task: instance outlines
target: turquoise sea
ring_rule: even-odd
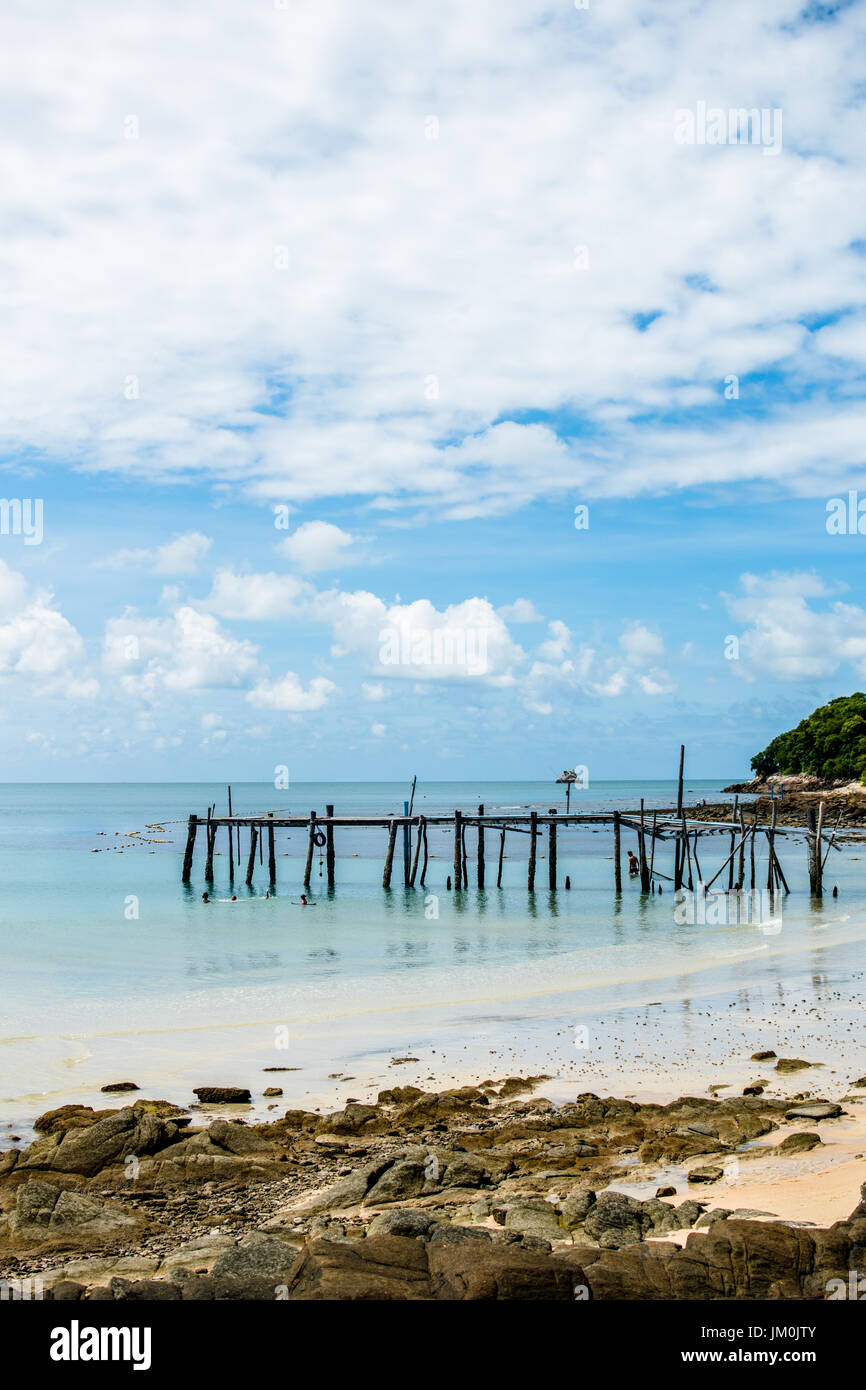
[[[380,887],[386,835],[382,830],[338,830],[336,886],[330,893],[317,855],[308,910],[299,906],[306,831],[277,832],[277,892],[267,899],[267,860],[248,890],[237,873],[231,903],[225,831],[217,842],[215,901],[203,904],[204,837],[200,833],[192,884],[181,887],[181,865],[188,813],[226,810],[224,785],[174,784],[3,785],[0,790],[0,1135],[25,1134],[34,1115],[69,1100],[97,1103],[104,1082],[133,1079],[148,1093],[188,1103],[193,1084],[246,1084],[256,1093],[276,1080],[289,1103],[326,1104],[394,1079],[394,1057],[413,1056],[398,1072],[404,1083],[524,1067],[608,1082],[697,1065],[716,1045],[736,1048],[736,1027],[796,1030],[811,1008],[835,1047],[856,1046],[866,902],[866,853],[853,843],[830,855],[824,904],[809,901],[803,845],[783,841],[781,856],[792,891],[762,922],[685,923],[676,919],[672,891],[643,900],[633,880],[615,898],[609,829],[559,829],[559,881],[570,875],[572,890],[550,894],[542,859],[533,896],[526,891],[526,836],[510,835],[502,889],[495,888],[498,834],[487,833],[488,886],[476,888],[470,847],[470,887],[457,895],[444,888],[451,865],[451,833],[430,829],[431,859],[425,888],[403,889],[399,837],[392,890]],[[234,786],[235,812],[307,811],[334,804],[337,815],[400,813],[409,788],[388,782]],[[546,782],[430,782],[416,788],[417,811],[513,812],[565,807],[565,788]],[[572,810],[672,806],[674,782],[600,782],[572,795]],[[685,802],[716,798],[725,782],[691,781]],[[700,851],[714,873],[727,852],[720,837]],[[654,1010],[650,1041],[641,1032],[649,1010]],[[766,882],[766,862],[759,858],[757,883]],[[264,1076],[264,1068],[280,1066],[284,1076]]]

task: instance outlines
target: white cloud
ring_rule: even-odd
[[[503,621],[524,624],[543,622],[544,618],[537,610],[533,602],[525,598],[518,598],[512,604],[501,606],[497,611]]]
[[[331,625],[335,640],[335,654],[357,654],[369,675],[398,679],[451,680],[481,680],[499,686],[513,683],[526,655],[512,639],[506,625],[487,600],[476,596],[438,611],[428,599],[388,605],[369,591],[342,592],[331,591],[317,595],[312,609],[318,617]]]
[[[201,690],[245,685],[259,666],[258,649],[248,641],[236,638],[221,628],[216,618],[185,605],[166,619],[141,618],[132,610],[106,624],[103,661],[107,671],[119,679],[121,687],[129,694],[149,699],[162,692],[189,693]]]
[[[85,648],[80,634],[53,604],[53,597],[46,589],[31,593],[25,578],[0,561],[0,676],[22,678],[34,692],[62,693],[69,699],[91,699],[98,691],[98,683],[84,672]]]
[[[371,732],[373,736],[379,738],[384,737],[387,731],[387,726],[383,723],[375,722],[371,724]]]
[[[258,707],[294,713],[319,709],[325,704],[328,698],[337,688],[335,683],[324,677],[314,677],[305,691],[298,676],[289,670],[282,679],[276,681],[264,680],[246,695],[247,701]]]
[[[292,575],[280,575],[273,572],[239,574],[228,568],[219,570],[215,576],[210,596],[199,606],[226,620],[284,620],[305,612],[313,591],[309,585]]]
[[[664,644],[661,637],[639,622],[632,622],[619,637],[619,643],[630,665],[641,666],[648,662],[660,659],[664,654]]]
[[[571,647],[571,634],[566,624],[560,620],[552,620],[548,625],[549,639],[539,645],[538,654],[542,660],[555,662],[563,660]]]
[[[731,616],[748,625],[740,637],[738,661],[729,663],[735,672],[751,680],[758,672],[781,680],[806,681],[831,677],[845,663],[851,664],[860,676],[866,675],[866,610],[859,606],[836,601],[820,609],[812,608],[806,600],[828,598],[833,591],[815,574],[772,574],[766,576],[744,575],[741,580],[743,595],[723,595]]]
[[[351,534],[332,524],[320,521],[313,521],[304,523],[279,543],[278,547],[298,568],[307,573],[334,568],[353,558],[347,553],[356,539]]]
[[[620,0],[583,10],[539,0],[447,0],[411,13],[387,0],[296,0],[284,9],[212,0],[205,29],[169,0],[151,0],[145,14],[96,0],[86,11],[8,0],[3,21],[11,116],[4,131],[4,185],[16,190],[4,244],[5,322],[0,371],[16,385],[5,406],[2,445],[9,456],[25,448],[85,468],[175,479],[201,473],[222,488],[241,487],[268,501],[352,495],[464,517],[516,508],[536,496],[601,497],[753,477],[821,496],[862,466],[862,421],[855,400],[827,398],[863,364],[860,213],[863,173],[859,6],[838,6],[826,23],[803,23],[802,0],[728,0],[723,28],[712,6],[670,0],[663,6]],[[775,160],[749,149],[677,146],[673,112],[700,97],[725,106],[771,103],[784,108],[786,151]],[[722,403],[723,379],[772,372],[814,385],[792,404],[778,386],[765,419]],[[567,412],[581,425],[567,444],[537,419]],[[813,335],[803,324],[842,305],[853,314]],[[694,410],[688,431],[665,423],[681,405]],[[661,317],[639,333],[634,314],[658,311]],[[575,245],[588,247],[588,269],[575,270]]]
[[[365,700],[372,702],[380,702],[390,697],[389,693],[381,682],[371,682],[363,681],[361,687],[361,689]]]
[[[209,551],[213,543],[212,539],[199,532],[189,532],[177,536],[171,541],[153,549],[120,550],[94,563],[97,568],[121,569],[129,567],[146,566],[158,574],[188,574],[196,571],[200,562]]]

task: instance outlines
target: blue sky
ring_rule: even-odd
[[[42,543],[0,533],[0,696],[6,778],[268,778],[284,763],[294,778],[541,777],[584,763],[594,778],[671,775],[684,740],[692,776],[745,776],[750,755],[826,699],[866,685],[865,536],[827,534],[827,501],[866,487],[863,420],[864,329],[863,4],[805,8],[783,0],[717,5],[592,0],[588,9],[523,0],[402,7],[337,0],[248,9],[220,0],[199,15],[152,0],[127,13],[96,0],[85,13],[48,14],[13,0],[1,26],[11,68],[3,252],[2,492],[7,499],[43,499]],[[766,108],[779,140],[683,145],[674,131],[699,104],[723,112]]]

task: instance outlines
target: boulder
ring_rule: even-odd
[[[424,1211],[410,1208],[398,1208],[393,1210],[376,1215],[368,1228],[368,1236],[387,1235],[421,1238],[425,1237],[435,1223],[434,1218]]]
[[[821,1101],[797,1105],[786,1111],[786,1119],[808,1119],[817,1121],[825,1119],[835,1118],[843,1113],[841,1105]]]
[[[782,1073],[792,1073],[818,1065],[801,1059],[779,1058],[776,1064],[775,1071]]]
[[[794,1155],[807,1152],[822,1144],[822,1140],[818,1134],[807,1132],[798,1132],[787,1136],[773,1151],[777,1154],[784,1155]]]
[[[686,1176],[689,1183],[703,1183],[708,1184],[720,1181],[724,1175],[724,1170],[720,1167],[713,1165],[707,1165],[691,1169]]]
[[[607,1190],[600,1193],[584,1219],[584,1232],[591,1239],[596,1241],[604,1249],[617,1248],[642,1241],[652,1228],[652,1217],[643,1202],[619,1192]]]
[[[56,1238],[70,1236],[80,1239],[101,1241],[118,1235],[128,1237],[141,1231],[145,1223],[136,1215],[131,1215],[116,1206],[38,1180],[25,1183],[18,1189],[15,1209],[9,1221],[10,1232],[16,1241],[56,1242]]]
[[[248,1104],[251,1100],[251,1094],[249,1089],[237,1087],[224,1087],[204,1086],[193,1089],[200,1104]]]
[[[92,1176],[108,1165],[122,1163],[129,1154],[140,1158],[168,1145],[175,1139],[179,1131],[174,1123],[128,1107],[111,1113],[89,1125],[57,1130],[34,1142],[19,1158],[17,1170],[31,1169]]]
[[[770,1049],[770,1050],[759,1051],[751,1055],[751,1060],[760,1062],[761,1061],[770,1060],[778,1056],[774,1050]]]
[[[283,1241],[260,1232],[252,1232],[243,1237],[235,1247],[217,1256],[211,1271],[211,1277],[218,1288],[240,1297],[277,1298],[279,1288],[288,1284],[298,1256],[296,1250]]]
[[[108,1083],[100,1088],[102,1093],[137,1091],[141,1088],[135,1083],[127,1081],[122,1082]]]

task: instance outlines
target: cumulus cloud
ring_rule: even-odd
[[[200,562],[209,551],[213,543],[213,539],[194,531],[179,535],[169,542],[152,549],[120,550],[96,562],[96,567],[116,569],[145,565],[157,574],[189,574],[196,571]]]
[[[227,620],[242,620],[259,621],[285,619],[297,616],[305,611],[313,592],[309,585],[292,575],[281,575],[273,572],[240,574],[229,568],[222,568],[215,575],[210,595],[199,607]]]
[[[847,662],[862,676],[866,674],[866,610],[857,605],[836,600],[815,608],[808,600],[829,600],[834,590],[814,573],[773,573],[766,576],[742,575],[740,595],[723,594],[730,616],[747,625],[739,640],[739,661],[730,663],[736,672],[750,680],[760,673],[788,681],[807,681],[831,677]]]
[[[324,677],[314,677],[305,690],[298,676],[293,671],[287,671],[284,677],[277,681],[263,680],[248,693],[247,700],[256,707],[295,713],[320,709],[325,704],[328,698],[337,688],[334,682]]]
[[[117,679],[127,693],[147,698],[166,692],[191,693],[199,690],[243,686],[260,666],[258,650],[250,641],[237,638],[222,628],[214,616],[183,604],[167,619],[142,618],[132,609],[119,618],[110,619],[106,625],[103,660],[106,671]]]
[[[48,692],[61,691],[71,698],[89,698],[98,692],[98,683],[84,673],[85,648],[81,635],[54,605],[52,595],[46,590],[31,591],[24,577],[0,561],[0,677],[21,677],[31,688]]]
[[[518,598],[512,604],[501,606],[497,611],[502,619],[508,623],[526,624],[543,622],[544,618],[537,610],[533,602],[525,598]]]
[[[352,557],[348,553],[355,539],[351,534],[330,523],[319,521],[305,522],[279,543],[278,548],[299,569],[308,573],[336,567]]]
[[[332,626],[337,655],[356,654],[369,674],[397,679],[452,680],[482,680],[500,687],[514,683],[517,671],[525,660],[525,653],[513,640],[505,623],[486,599],[473,597],[439,611],[427,598],[408,604],[388,604],[368,591],[343,592],[329,591],[319,594],[312,608],[318,617]]]

